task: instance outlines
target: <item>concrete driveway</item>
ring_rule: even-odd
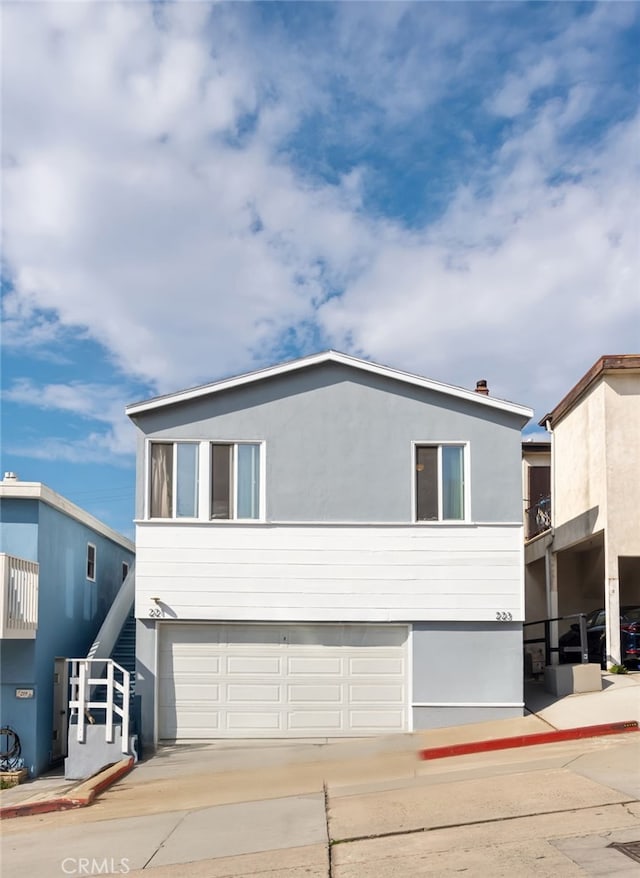
[[[185,876],[280,876],[290,878],[379,878],[428,875],[512,876],[640,875],[640,864],[625,853],[624,845],[640,841],[640,732],[427,761],[417,759],[418,748],[437,739],[430,733],[361,740],[220,744],[165,748],[105,793],[90,808],[3,821],[2,878],[49,878],[60,875],[127,874],[157,878]],[[447,738],[505,733],[506,725],[492,730],[484,723],[482,728],[448,730]],[[640,707],[640,680],[624,684],[627,711]],[[590,714],[591,725],[608,719],[602,708],[621,698],[605,701],[606,691],[599,693],[598,715]],[[530,730],[546,723],[539,714],[507,725]],[[584,711],[575,695],[572,711]]]

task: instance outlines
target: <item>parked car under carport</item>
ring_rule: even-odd
[[[629,669],[640,669],[640,606],[622,606],[620,612],[620,628],[621,662]],[[601,667],[606,668],[607,657],[606,652],[606,614],[604,609],[600,608],[589,613],[586,618],[587,647],[590,662],[600,663]],[[571,629],[559,638],[559,659],[561,663],[574,663],[580,661],[580,636],[579,623],[571,624]],[[568,651],[567,647],[577,647],[577,650]]]

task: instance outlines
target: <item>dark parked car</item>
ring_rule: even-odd
[[[623,606],[621,610],[620,620],[621,654],[622,664],[631,669],[640,668],[640,607],[635,606]],[[606,668],[605,623],[605,609],[598,609],[586,615],[586,626],[589,661],[599,663]],[[559,659],[561,663],[577,662],[581,660],[580,651],[566,651],[567,647],[580,647],[580,639],[579,624],[571,624],[571,629],[559,638]]]

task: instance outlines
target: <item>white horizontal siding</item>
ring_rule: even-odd
[[[495,621],[497,611],[511,613],[515,621],[522,620],[522,531],[520,526],[327,526],[181,525],[138,524],[137,533],[136,610],[138,617],[193,620],[282,621]]]

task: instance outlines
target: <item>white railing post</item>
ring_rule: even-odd
[[[7,601],[7,624],[10,629],[18,630],[22,627],[19,616],[18,607],[17,593],[19,586],[19,571],[20,559],[13,559],[11,566],[9,578],[9,587]]]
[[[86,696],[86,683],[88,663],[80,661],[78,664],[78,696],[77,701],[78,707],[77,740],[84,743],[85,735],[85,708],[87,699]]]
[[[129,748],[130,696],[130,674],[127,670],[123,670],[123,695],[122,718],[122,739],[121,744],[123,753],[127,753]]]
[[[109,744],[113,742],[113,723],[114,701],[114,663],[108,659],[106,669],[106,675],[107,689],[105,701],[106,701],[106,740]]]
[[[5,554],[0,555],[1,571],[1,581],[0,608],[0,629],[3,634],[8,627],[8,604],[9,584],[10,570],[9,557]]]

